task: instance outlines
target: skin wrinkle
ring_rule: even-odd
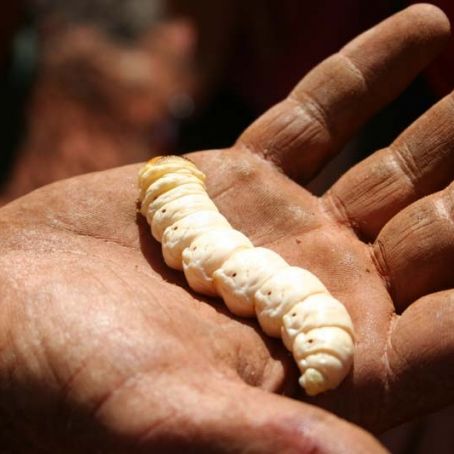
[[[215,200],[222,198],[222,196],[227,195],[231,192],[234,191],[236,191],[235,184],[234,185],[226,186],[227,187],[221,189],[220,191],[212,193],[211,191],[207,191],[211,199],[215,202],[217,201]]]
[[[307,140],[305,136],[309,139],[318,135],[315,128],[314,132],[308,133],[311,131],[312,123],[311,121],[305,121],[304,117],[310,117],[312,115],[300,105],[294,109],[295,116],[294,114],[289,121],[284,124],[280,125],[280,128],[272,138],[268,140],[267,147],[267,155],[259,154],[269,159],[268,160],[273,164],[285,168],[285,164],[282,157],[283,156],[282,149],[292,148],[302,140]],[[297,135],[291,133],[295,125],[299,132]],[[317,126],[317,122],[312,122]]]
[[[413,200],[416,196],[417,189],[414,184],[415,182],[399,163],[399,161],[393,153],[387,153],[385,160],[387,168],[385,169],[384,174],[389,168],[390,170],[387,174],[386,178],[379,183],[381,187],[377,189],[377,194],[379,194],[384,190],[391,186],[390,192],[395,190],[392,186],[397,182],[401,185],[403,180],[399,177],[403,177],[408,183],[408,187],[404,192],[402,187],[398,187],[399,192],[412,193],[407,196],[407,200]],[[398,172],[398,175],[395,174]]]
[[[431,263],[438,268],[440,266],[437,261],[433,262],[438,254],[442,253],[446,255],[447,249],[440,248],[443,244],[449,248],[450,240],[450,227],[441,219],[437,217],[434,207],[434,201],[440,198],[439,194],[422,199],[403,211],[396,220],[391,221],[378,239],[381,240],[382,248],[381,254],[388,263],[388,268],[392,269],[394,277],[392,280],[393,292],[398,292],[400,296],[404,298],[404,306],[419,295],[423,289],[418,289],[416,295],[413,288],[408,288],[402,281],[406,282],[406,271],[410,265],[408,259],[415,261],[415,273],[420,271],[420,266],[427,266]],[[441,290],[440,284],[446,286],[448,277],[445,273],[445,282],[438,282],[437,287],[427,288],[428,283],[422,285],[429,291]],[[418,247],[410,253],[407,246],[417,241]],[[408,257],[407,261],[398,260],[397,251]],[[388,260],[386,254],[391,254]],[[430,273],[434,272],[433,268]]]
[[[348,191],[346,194],[347,201],[342,200],[345,195],[342,180],[326,192],[322,197],[322,201],[331,201],[332,203],[328,204],[327,212],[334,211],[334,216],[337,212],[341,220],[347,218],[347,223],[357,236],[361,238],[363,242],[373,240],[375,237],[374,227],[371,232],[369,218],[374,214],[368,212],[368,206],[364,205],[367,201],[372,199],[371,204],[373,209],[380,205],[383,199],[383,193],[378,202],[375,200],[377,195],[386,190],[391,198],[396,190],[392,189],[393,181],[388,182],[387,180],[396,177],[389,172],[379,170],[380,173],[390,174],[386,178],[378,181],[379,187],[376,184],[374,193],[371,189],[363,190],[359,189],[353,193]],[[387,165],[391,162],[390,155],[382,153],[384,159]],[[349,214],[348,206],[352,207],[356,215]],[[359,211],[362,207],[363,215],[363,220],[358,215]],[[401,166],[394,166],[393,173],[397,169],[401,170]],[[369,194],[368,200],[364,197]],[[331,205],[336,211],[330,209]],[[406,179],[409,177],[405,174]],[[366,215],[363,214],[366,210]]]
[[[214,389],[215,393],[218,397],[216,400],[217,404],[211,409],[211,413],[208,421],[206,420],[207,412],[196,414],[196,419],[187,419],[187,412],[181,413],[182,421],[175,422],[180,428],[183,423],[190,425],[191,431],[198,431],[202,428],[217,422],[220,419],[229,426],[231,419],[236,419],[235,415],[240,415],[244,414],[249,419],[249,404],[240,399],[236,399],[234,408],[225,408],[230,399],[231,391],[224,388],[236,387],[237,385],[230,382],[224,385],[222,391],[218,393],[216,388]],[[289,426],[285,421],[281,421],[282,417],[276,420],[272,419],[268,422],[268,416],[264,421],[260,421],[260,425],[256,425],[256,419],[262,419],[259,413],[256,418],[251,421],[246,420],[247,425],[243,430],[257,430],[265,433],[274,430],[274,425],[284,424],[282,428],[288,430]],[[308,439],[312,435],[305,432],[298,435],[294,434],[283,438],[284,442],[289,441],[295,438],[301,442],[304,440],[306,444]],[[201,395],[207,393],[207,386],[199,381],[195,383],[191,383],[191,388],[197,389]],[[217,434],[216,438],[218,442],[223,443],[224,432],[223,425],[216,425],[215,428]],[[254,446],[259,449],[260,444],[256,445],[252,439],[247,446],[252,450]],[[242,383],[237,391],[240,397],[246,385]],[[281,430],[276,431],[276,437],[282,436]],[[206,406],[206,402],[201,400],[201,405]],[[317,421],[312,421],[311,425],[317,424]],[[223,382],[217,379],[218,384]],[[184,408],[190,408],[186,404]],[[296,421],[292,419],[294,425]],[[197,401],[200,398],[196,397]]]
[[[268,359],[264,367],[259,387],[263,390],[283,395],[287,395],[292,389],[292,394],[295,394],[295,387],[291,384],[291,380],[286,380],[286,375],[289,375],[288,368],[294,366],[293,362],[289,361],[288,366],[280,361],[277,361],[273,359]],[[266,377],[274,378],[272,379],[267,379]],[[295,382],[296,380],[296,374],[295,376]]]
[[[401,174],[407,178],[410,183],[415,197],[418,198],[420,195],[418,189],[419,185],[418,184],[422,177],[422,175],[418,165],[411,151],[407,142],[403,141],[399,141],[398,143],[390,146],[389,149],[391,151],[391,155],[394,159],[398,167],[401,171]]]
[[[149,424],[149,426],[140,433],[137,434],[137,441],[135,444],[139,447],[147,443],[155,432],[163,426],[168,422],[176,419],[177,412],[174,408],[168,415],[157,420]]]
[[[376,418],[377,422],[383,419],[384,414],[386,414],[388,405],[390,404],[391,393],[390,392],[392,377],[399,375],[394,373],[392,365],[392,361],[390,361],[390,352],[394,351],[394,346],[392,342],[392,335],[398,323],[400,316],[394,313],[390,318],[386,338],[387,340],[384,344],[382,362],[384,367],[382,399],[379,400],[385,403],[381,406]]]
[[[442,219],[444,219],[447,221],[453,226],[454,222],[454,205],[453,201],[454,191],[454,184],[451,184],[444,193],[441,199],[435,200],[434,206],[436,214]]]
[[[300,142],[306,142],[325,133],[323,122],[315,112],[319,111],[315,105],[311,110],[301,103],[294,95],[291,95],[265,114],[271,118],[264,117],[269,126],[276,123],[280,125],[280,130],[271,137],[266,136],[267,140],[264,144],[260,136],[256,138],[260,143],[260,147],[254,144],[255,133],[254,129],[254,125],[239,138],[238,142],[252,153],[273,164],[276,168],[280,168],[282,173],[282,149],[291,148]],[[294,104],[291,115],[288,115],[289,118],[284,117],[287,104]],[[301,124],[306,126],[302,129],[297,127],[299,131],[297,135],[291,134],[292,128],[296,125]],[[308,135],[308,131],[312,128],[314,124],[320,126],[320,129]],[[308,121],[303,117],[307,117],[314,121]],[[284,141],[281,139],[288,136],[288,140]],[[287,118],[283,125],[282,118]],[[277,147],[277,142],[279,142],[279,147]],[[286,133],[287,129],[290,133]]]
[[[55,233],[60,233],[65,230],[67,233],[82,237],[82,238],[90,240],[98,240],[104,243],[111,243],[117,246],[128,249],[135,252],[136,247],[126,244],[122,243],[116,239],[103,237],[104,236],[97,236],[91,232],[88,234],[74,228],[75,226],[68,224],[64,224],[56,226],[58,225],[53,226]],[[63,220],[59,219],[60,223]]]
[[[389,296],[391,301],[395,301],[395,290],[392,281],[389,267],[387,266],[385,250],[382,241],[378,238],[375,242],[368,247],[370,254],[371,259],[375,266],[376,271],[382,280],[386,290]]]
[[[116,396],[128,388],[136,388],[139,390],[143,388],[140,384],[149,382],[152,376],[150,372],[155,366],[153,363],[150,368],[139,372],[129,377],[125,380],[120,382],[108,395],[102,397],[93,409],[93,417],[98,420],[102,419],[101,414],[105,406],[109,405],[112,400],[115,402]],[[166,405],[166,416],[160,415],[159,419],[154,421],[145,429],[139,433],[134,435],[139,445],[145,442],[155,430],[161,427],[170,420],[174,421],[178,412],[178,408],[173,405]],[[207,364],[202,360],[204,374],[208,372],[210,377],[213,375],[219,375],[219,381],[230,380],[233,376],[216,369],[207,368]],[[193,382],[190,390],[198,390],[202,396],[206,390],[206,380],[201,380],[199,376],[194,384]],[[176,367],[173,363],[169,362],[164,369],[160,368],[159,373],[160,380],[162,381],[165,374],[169,373],[169,377],[174,378],[175,374],[170,372]],[[159,404],[157,408],[161,409]]]
[[[357,213],[362,208],[366,210],[367,216],[367,220],[357,220],[363,224],[363,229],[367,229],[370,218],[377,209],[377,204],[380,209],[383,201],[383,200],[394,196],[396,189],[396,182],[402,183],[402,176],[404,180],[409,179],[407,175],[401,175],[402,169],[397,163],[394,157],[385,151],[387,150],[378,151],[382,157],[380,165],[375,165],[373,177],[373,187],[369,186],[371,179],[367,184],[366,188],[358,188],[352,193],[348,193],[346,197],[353,197],[347,203],[352,206]],[[402,188],[397,188],[398,191],[402,193]],[[371,236],[377,235],[373,230]],[[411,181],[411,191],[413,191],[413,185]],[[407,189],[404,194],[408,193]],[[384,197],[383,193],[387,194]]]
[[[324,196],[319,199],[322,211],[330,220],[335,222],[342,227],[347,227],[347,229],[351,231],[351,233],[357,237],[364,235],[357,222],[351,218],[348,212],[347,206],[343,202],[341,198],[337,196],[337,194],[333,192],[327,192]]]
[[[131,386],[129,384],[136,382],[140,376],[147,372],[142,370],[134,373],[132,376],[124,375],[120,380],[114,387],[114,389],[110,389],[103,395],[99,399],[92,407],[90,411],[90,416],[94,418],[95,420],[99,418],[101,411],[102,413],[103,408],[110,400],[114,398],[116,394],[123,390],[123,388]],[[151,370],[153,366],[151,366],[150,369]]]
[[[218,331],[212,330],[211,335],[213,351],[213,357],[216,362],[218,360],[225,364],[225,369],[222,370],[226,377],[231,377],[235,376],[241,379],[241,378],[238,374],[238,358],[236,354],[235,348],[226,348],[226,342],[219,339],[223,336],[218,336]],[[230,330],[224,325],[219,328],[223,334],[224,338],[230,339],[231,335]],[[237,339],[232,339],[232,344],[235,345],[235,340]]]
[[[236,345],[235,353],[237,358],[236,365],[236,371],[239,378],[245,383],[254,387],[258,385],[263,377],[263,371],[257,375],[252,367],[252,375],[250,370],[251,368],[248,363],[247,356],[242,353],[244,349],[243,345],[239,341]]]
[[[52,379],[54,383],[56,388],[63,389],[64,383],[61,378],[60,374],[58,374],[57,370],[52,361],[49,353],[50,351],[49,344],[47,341],[47,337],[42,329],[37,329],[40,333],[41,342],[40,349],[43,353],[43,357],[44,357],[47,369],[49,370],[52,376]],[[45,381],[48,383],[48,380]]]
[[[85,355],[84,359],[81,360],[79,365],[74,369],[67,379],[63,382],[63,386],[61,388],[62,396],[61,398],[62,402],[70,402],[70,395],[72,391],[72,386],[83,373],[86,369],[91,359],[91,355]]]
[[[46,238],[43,238],[43,235],[37,235],[33,231],[31,235],[14,236],[6,235],[2,237],[3,243],[2,247],[3,251],[0,260],[8,255],[19,254],[23,252],[32,253],[41,253],[41,254],[50,252],[62,246],[60,244],[55,242],[53,238],[50,240]],[[21,226],[18,226],[18,231],[21,231]],[[7,243],[12,241],[12,245]]]
[[[138,440],[137,445],[140,446],[145,444],[152,436],[157,431],[167,422],[169,421],[171,422],[170,426],[175,425],[180,427],[185,424],[191,425],[190,422],[191,422],[183,412],[178,413],[177,409],[172,406],[172,407],[166,416],[149,424],[149,426],[138,435]],[[205,390],[206,391],[204,383],[202,390],[202,396]],[[164,427],[164,434],[169,428]],[[195,384],[193,383],[192,389],[196,388]],[[159,439],[159,432],[158,437]]]
[[[312,138],[318,137],[322,137],[321,143],[325,142],[329,143],[332,139],[331,129],[328,116],[321,103],[313,96],[308,92],[303,92],[299,93],[294,91],[289,96],[286,101],[290,104],[294,104],[292,111],[296,113],[295,118],[292,119],[292,123],[306,124],[305,128],[299,128],[300,132],[292,138],[289,137],[288,141],[283,143],[278,151],[282,153],[287,148],[293,148],[295,144],[310,142]],[[312,134],[308,136],[308,131],[310,131],[314,123],[318,126]],[[309,121],[305,120],[309,117]],[[281,132],[285,132],[284,128]]]
[[[349,51],[349,46],[347,45],[338,52],[336,56],[344,65],[344,67],[349,69],[352,74],[354,74],[359,82],[358,86],[361,87],[359,91],[364,94],[365,93],[371,93],[371,89],[367,78],[363,71],[360,68],[360,64],[356,63],[352,55],[348,55]]]
[[[280,169],[281,174],[286,174],[282,168],[281,162],[278,155],[275,151],[273,143],[268,142],[264,145],[259,148],[254,146],[250,141],[244,141],[242,135],[239,140],[240,140],[241,146],[245,148],[249,152],[257,156],[268,163],[274,167],[272,168]]]
[[[16,350],[22,359],[23,364],[28,362],[23,359],[28,357],[29,369],[26,373],[32,372],[35,368],[38,369],[37,365],[45,356],[45,352],[42,352],[43,340],[38,328],[37,322],[34,311],[29,305],[25,305],[26,309],[24,311],[25,319],[21,325],[22,330],[19,331],[19,336],[15,336],[21,338],[15,342]],[[31,335],[30,333],[33,333],[31,339],[26,337]],[[35,360],[30,363],[30,357]],[[24,336],[26,332],[28,336]],[[50,370],[51,374],[54,371]]]
[[[174,360],[167,359],[165,362],[161,361],[158,366],[154,361],[150,361],[150,364],[146,367],[136,371],[130,375],[124,374],[122,378],[117,383],[117,384],[98,400],[91,409],[91,414],[95,419],[99,419],[104,407],[119,393],[123,391],[126,388],[134,387],[133,385],[149,378],[157,374],[159,375],[160,379],[167,373],[171,378],[175,370],[183,369],[181,365],[182,364],[176,365]],[[206,369],[209,364],[205,364],[205,369]]]
[[[269,145],[268,143],[261,143],[260,136],[256,137],[255,134],[251,133],[256,127],[256,123],[253,123],[238,139],[235,146],[239,145],[242,148],[250,152],[251,156],[256,155],[278,167],[278,163],[272,161],[274,154],[270,152]],[[269,124],[272,124],[281,117],[281,106],[285,103],[285,99],[268,110],[262,120]],[[260,146],[255,143],[257,138]]]
[[[349,57],[343,54],[337,53],[327,59],[324,63],[327,67],[327,72],[332,77],[326,82],[327,88],[320,88],[321,94],[321,101],[312,96],[313,101],[312,106],[318,106],[318,110],[325,118],[323,132],[327,137],[318,144],[322,151],[323,161],[326,161],[339,151],[348,138],[350,129],[357,128],[356,123],[360,123],[359,119],[350,117],[351,113],[356,113],[352,108],[352,112],[346,111],[344,105],[349,103],[355,106],[358,96],[367,96],[367,91],[364,90],[364,83],[365,77],[362,75],[358,78],[356,70],[352,71],[352,63]],[[314,81],[309,76],[308,85],[308,90],[314,90],[312,85]],[[344,80],[341,87],[338,86],[337,79]],[[318,162],[315,172],[317,172],[323,163]],[[356,74],[353,78],[349,75]],[[355,81],[359,78],[359,84]]]

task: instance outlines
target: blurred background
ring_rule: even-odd
[[[1,2],[0,19],[0,205],[45,184],[67,177],[148,159],[150,155],[227,147],[233,144],[241,131],[266,109],[283,98],[306,72],[365,29],[414,2],[391,0],[278,0],[31,0]],[[321,193],[348,167],[377,149],[385,146],[425,110],[454,87],[453,42],[448,48],[400,97],[372,120],[309,186],[314,192]],[[454,410],[450,409],[385,434],[383,440],[392,451],[399,454],[436,452],[441,454],[454,452]],[[450,0],[432,1],[454,19],[454,3]]]

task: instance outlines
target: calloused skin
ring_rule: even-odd
[[[451,265],[454,248],[454,129],[451,121],[454,110],[452,95],[439,102],[386,149],[379,151],[346,173],[322,198],[315,197],[295,182],[307,183],[370,116],[400,92],[442,47],[450,32],[446,17],[435,7],[418,4],[366,32],[306,76],[289,97],[254,123],[231,149],[196,153],[188,155],[207,175],[208,190],[224,215],[257,245],[269,247],[282,255],[289,263],[311,269],[350,310],[357,335],[353,370],[339,389],[308,400],[298,388],[296,367],[280,341],[264,338],[255,321],[235,318],[215,299],[206,299],[190,291],[182,275],[167,268],[143,218],[137,213],[136,165],[83,176],[48,185],[0,209],[0,345],[0,440],[2,448],[16,452],[226,452],[270,453],[277,452],[383,452],[369,434],[321,409],[319,405],[376,433],[454,401],[454,277]]]

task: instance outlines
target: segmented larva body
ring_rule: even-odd
[[[315,395],[337,387],[349,372],[353,361],[354,342],[352,321],[345,307],[331,295],[319,279],[307,270],[289,265],[280,255],[267,248],[255,247],[245,235],[233,228],[219,211],[207,194],[204,182],[205,176],[190,160],[177,156],[165,156],[151,159],[139,172],[141,211],[150,225],[154,238],[161,242],[164,260],[169,267],[183,271],[189,284],[195,291],[211,296],[220,296],[233,314],[247,317],[256,316],[263,331],[272,337],[281,337],[286,347],[291,351],[302,374],[299,381],[309,395]]]

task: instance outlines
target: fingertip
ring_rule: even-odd
[[[421,55],[428,55],[423,59],[426,65],[446,43],[450,37],[451,29],[449,18],[439,7],[428,3],[421,3],[412,5],[387,18],[348,43],[342,48],[342,52],[349,54],[351,53],[355,54],[365,43],[369,46],[373,45],[376,47],[375,51],[379,50],[380,43],[384,42],[389,46],[392,39],[391,48],[394,46],[398,49],[406,48],[411,49],[416,47]]]
[[[437,6],[429,3],[419,3],[410,6],[403,11],[409,16],[411,16],[411,20],[415,27],[421,32],[425,32],[425,35],[434,38],[438,38],[444,42],[450,37],[451,31],[451,27],[449,19],[445,12]]]

